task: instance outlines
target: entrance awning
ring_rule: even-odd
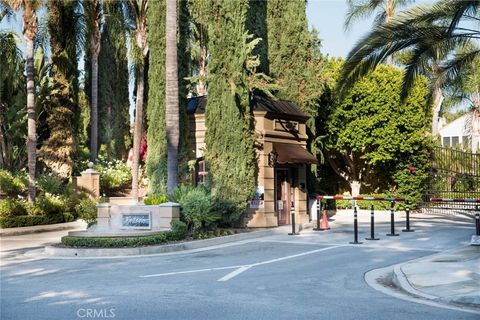
[[[273,143],[273,149],[277,154],[276,163],[281,164],[318,164],[318,159],[309,152],[302,146],[297,144]]]

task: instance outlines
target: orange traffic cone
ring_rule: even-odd
[[[321,222],[321,226],[320,230],[329,230],[330,228],[328,222],[326,211],[327,210],[324,210],[322,216]]]

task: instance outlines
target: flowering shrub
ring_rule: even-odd
[[[131,169],[123,161],[117,160],[108,161],[100,159],[98,163],[95,165],[95,169],[100,173],[100,185],[101,193],[108,193],[112,192],[117,191],[127,186],[131,183]]]

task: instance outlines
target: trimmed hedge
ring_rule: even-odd
[[[185,239],[187,236],[187,227],[185,223],[180,221],[175,220],[171,222],[172,231],[162,232],[151,235],[132,237],[87,237],[65,236],[61,239],[62,244],[68,247],[95,248],[111,248],[134,247],[153,245],[162,244],[171,241],[177,241]],[[232,234],[231,230],[225,229],[218,229],[214,231],[203,232],[194,234],[192,239],[206,239],[214,237],[231,235]]]
[[[61,241],[63,245],[71,247],[98,248],[111,248],[130,247],[134,247],[152,245],[159,244],[167,242],[167,232],[163,232],[157,234],[145,236],[131,237],[84,237],[66,236],[62,237]]]
[[[59,215],[43,216],[31,216],[25,215],[10,217],[0,217],[0,228],[4,228],[25,227],[39,225],[44,225],[60,223],[64,222],[65,218],[63,214],[57,214]]]

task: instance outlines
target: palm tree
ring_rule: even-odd
[[[468,27],[468,22],[480,20],[480,1],[476,0],[457,1],[453,0],[445,0],[431,6],[424,5],[415,7],[401,13],[385,24],[378,26],[358,43],[354,47],[349,54],[345,63],[340,81],[343,94],[354,82],[372,70],[388,56],[403,51],[412,52],[406,64],[402,97],[405,97],[412,86],[416,76],[420,74],[429,75],[431,82],[432,99],[434,103],[432,126],[432,132],[436,135],[438,118],[443,99],[442,86],[456,78],[463,69],[467,68],[474,59],[480,55],[480,49],[471,47],[470,42],[480,39],[480,30],[476,27]],[[460,53],[453,54],[454,50],[460,48],[468,48]]]
[[[346,30],[350,29],[355,21],[367,18],[371,16],[377,12],[374,20],[376,25],[381,25],[389,22],[393,17],[397,8],[403,6],[415,1],[413,0],[347,0],[348,9],[344,25]],[[386,59],[387,64],[391,64],[393,60],[390,54]]]
[[[34,55],[34,49],[35,39],[37,32],[37,26],[38,22],[36,14],[36,10],[40,7],[41,3],[39,0],[4,0],[4,6],[5,4],[15,11],[23,9],[22,23],[23,27],[22,30],[26,44],[26,67],[27,89],[28,139],[27,137],[28,171],[29,180],[28,193],[28,202],[35,202],[36,192],[35,180],[36,166],[36,147],[37,143],[36,128],[35,98]]]
[[[0,65],[2,65],[2,73],[0,73],[0,168],[7,169],[14,169],[12,163],[15,157],[12,151],[14,145],[13,141],[23,144],[24,134],[21,130],[14,130],[14,132],[10,132],[12,127],[15,129],[18,118],[22,118],[21,122],[23,123],[24,112],[19,112],[23,107],[25,102],[23,98],[25,94],[24,89],[25,82],[23,77],[24,63],[21,50],[17,46],[18,39],[14,32],[4,32],[0,31]],[[21,102],[16,103],[18,99],[15,92],[21,92],[22,96]],[[2,17],[0,14],[0,22]]]
[[[127,13],[135,25],[135,41],[139,54],[137,65],[138,72],[136,79],[137,83],[135,116],[133,146],[132,181],[132,196],[134,201],[138,203],[138,196],[139,192],[138,183],[138,178],[140,155],[140,145],[142,136],[143,114],[144,93],[145,85],[145,67],[148,51],[149,49],[147,39],[148,34],[147,19],[148,0],[129,0],[127,9]]]
[[[179,129],[179,107],[178,84],[177,42],[177,0],[167,0],[166,5],[166,110],[165,108],[166,116],[167,150],[167,193],[171,194],[178,184],[178,154],[179,138],[180,134]]]
[[[83,5],[86,23],[89,36],[88,43],[88,47],[91,58],[91,113],[90,124],[91,128],[90,141],[90,161],[96,161],[98,157],[98,59],[101,47],[101,36],[100,29],[102,21],[102,8],[99,0],[85,0]]]

